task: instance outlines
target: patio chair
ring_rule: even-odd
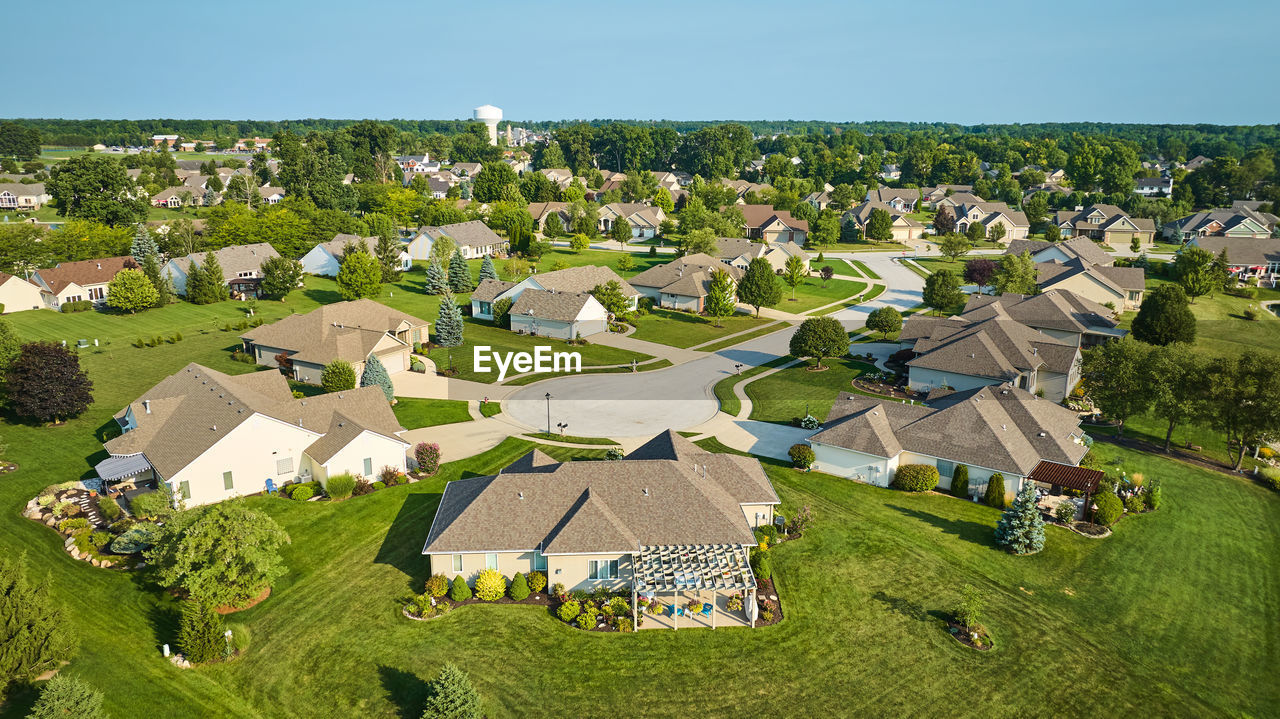
[[[713,610],[713,603],[704,603],[700,612],[699,613],[703,616],[710,616]]]

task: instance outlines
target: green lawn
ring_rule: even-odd
[[[826,282],[817,277],[806,277],[803,283],[793,290],[784,284],[782,286],[782,299],[773,309],[794,314],[801,313],[857,295],[867,288],[867,282],[834,278]]]
[[[1257,349],[1280,352],[1280,318],[1263,306],[1265,302],[1280,301],[1280,290],[1263,288],[1258,290],[1258,299],[1252,300],[1219,293],[1211,297],[1204,296],[1197,298],[1190,306],[1197,319],[1197,334],[1196,345],[1216,353],[1241,351],[1247,349]],[[1137,312],[1126,312],[1120,318],[1121,327],[1129,328]],[[1146,285],[1148,292],[1167,281],[1161,279],[1148,277]],[[1245,309],[1254,309],[1259,316],[1255,322],[1244,319]]]
[[[949,269],[963,280],[963,274],[968,260],[973,258],[962,257],[952,261],[945,257],[926,257],[913,260],[925,269],[928,273],[934,273],[941,269]]]
[[[611,267],[621,276],[625,278],[635,275],[655,265],[672,261],[676,258],[671,255],[649,256],[647,252],[625,253],[618,251],[589,249],[581,252],[575,252],[569,249],[556,247],[546,252],[537,263],[537,271],[542,272],[550,271],[559,264],[568,267],[587,265],[598,265]],[[618,270],[619,259],[625,254],[630,254],[635,265],[629,270]],[[497,265],[501,266],[502,262],[498,260]]]
[[[468,421],[472,420],[465,400],[409,398],[398,398],[397,404],[392,407],[399,423],[406,429],[413,429]]]
[[[872,279],[882,279],[879,275],[868,267],[864,262],[855,259],[850,262],[860,271],[863,276]]]
[[[720,411],[735,417],[741,411],[741,401],[733,391],[733,387],[774,367],[780,366],[789,362],[794,358],[788,357],[779,357],[767,363],[746,369],[740,374],[733,374],[726,377],[715,384],[712,391],[720,404]]]
[[[593,437],[581,437],[542,432],[527,433],[523,436],[537,440],[547,440],[578,444],[599,445],[606,445],[615,446],[619,443],[607,438]]]
[[[857,279],[861,279],[863,275],[856,269],[844,260],[826,260],[822,262],[811,261],[810,268],[814,273],[819,273],[823,267],[831,267],[834,275],[838,277],[845,277]]]
[[[878,252],[912,250],[906,245],[895,242],[858,241],[850,243],[839,242],[820,246],[809,246],[805,249],[816,256],[817,251],[830,252]]]
[[[635,323],[638,329],[630,336],[637,339],[683,348],[705,343],[732,334],[771,324],[771,320],[745,315],[736,315],[719,320],[721,327],[716,327],[713,319],[690,313],[656,308],[648,314],[637,318]]]
[[[806,411],[820,420],[825,419],[838,393],[842,391],[852,391],[851,380],[862,373],[875,370],[873,365],[847,358],[827,358],[822,363],[828,370],[815,372],[808,369],[813,363],[809,360],[802,364],[787,368],[745,385],[744,390],[753,403],[750,419],[790,424],[793,418],[805,416]]]
[[[487,321],[467,318],[465,324],[463,346],[452,348],[432,348],[428,355],[439,371],[452,366],[459,370],[457,378],[492,384],[498,381],[497,363],[490,359],[487,372],[477,372],[474,367],[474,347],[483,345],[490,347],[489,353],[522,352],[533,353],[535,347],[548,347],[550,352],[580,352],[584,369],[592,366],[625,364],[634,360],[641,362],[649,360],[652,356],[598,344],[572,345],[562,340],[518,334],[495,326]],[[506,376],[510,378],[518,373],[509,368]],[[545,379],[550,373],[538,376]]]
[[[716,352],[729,347],[735,346],[759,337],[784,329],[785,325],[777,322],[773,322],[759,327],[752,331],[742,335],[699,347],[698,350],[705,352]]]

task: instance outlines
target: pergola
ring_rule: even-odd
[[[641,594],[673,594],[673,606],[678,610],[680,593],[688,591],[712,591],[711,626],[715,628],[716,619],[715,596],[722,592],[743,592],[744,608],[751,592],[757,585],[749,564],[748,549],[742,545],[724,544],[701,544],[697,545],[643,545],[636,560],[632,596],[634,626],[638,626],[638,599]],[[673,629],[678,630],[679,611],[672,611]],[[754,628],[754,617],[750,624]]]

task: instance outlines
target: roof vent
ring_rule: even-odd
[[[97,264],[97,269],[100,270],[102,269],[102,266],[100,262],[98,263]]]
[[[642,491],[643,496],[649,496],[649,489],[647,488],[643,488]]]
[[[345,426],[345,422],[339,422],[338,425],[338,427],[343,427]]]
[[[1047,436],[1045,432],[1042,431],[1038,433],[1039,438],[1040,437],[1043,438]]]
[[[340,398],[338,399],[343,399],[344,397],[344,395],[340,393],[339,393],[338,397]]]
[[[1002,424],[1001,426],[1002,430],[1006,430],[1007,432],[1007,426],[1006,424]]]
[[[216,431],[217,429],[216,425],[214,425],[210,427],[212,431]]]
[[[144,408],[146,414],[150,414],[151,412],[150,404],[150,400],[143,400],[142,404]]]
[[[523,492],[518,492],[518,499],[519,499],[523,500],[524,498]]]

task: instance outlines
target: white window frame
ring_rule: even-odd
[[[588,560],[588,578],[592,580],[599,581],[617,579],[619,575],[619,564],[618,560]]]
[[[533,566],[534,571],[547,571],[547,557],[540,551],[536,550],[534,551]]]
[[[452,568],[455,573],[461,573],[463,570],[463,554],[452,554]]]
[[[485,557],[486,569],[498,570],[498,553],[486,553]]]

